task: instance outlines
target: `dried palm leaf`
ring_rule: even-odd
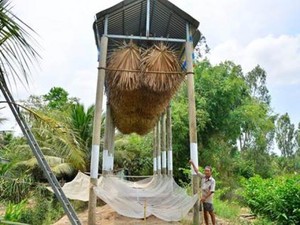
[[[109,59],[108,66],[108,72],[106,78],[107,84],[110,89],[115,88],[123,90],[132,90],[137,89],[140,85],[139,77],[141,72],[139,72],[140,68],[141,54],[140,49],[132,42],[129,43],[125,43],[117,49],[112,53]]]
[[[169,91],[175,92],[178,88],[181,83],[184,79],[184,75],[182,74],[178,59],[175,52],[168,48],[168,46],[161,43],[159,45],[155,45],[151,48],[145,51],[142,55],[142,72],[143,70],[142,78],[142,82],[143,86],[156,92]]]
[[[111,55],[108,68],[107,85],[109,89],[108,94],[108,99],[111,106],[113,120],[116,127],[124,134],[135,133],[142,135],[146,134],[154,128],[160,116],[165,110],[174,94],[185,77],[180,72],[180,68],[176,54],[166,46],[162,44],[155,46],[148,50],[141,56],[141,52],[136,45],[130,43],[124,45],[118,49]],[[141,57],[143,57],[141,68]],[[142,72],[137,72],[142,69]]]

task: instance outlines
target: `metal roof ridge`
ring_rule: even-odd
[[[181,16],[184,20],[188,21],[193,27],[197,29],[200,23],[200,22],[187,13],[171,2],[167,0],[149,0],[152,1],[157,1],[164,5],[168,8],[173,11],[177,14]],[[148,0],[124,0],[106,9],[101,11],[96,14],[96,18],[97,20],[103,18],[108,14],[110,14],[114,12],[122,9],[129,5],[134,4],[134,3],[138,4],[142,2],[146,2]]]

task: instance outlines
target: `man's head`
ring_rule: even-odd
[[[212,173],[212,169],[211,166],[206,166],[204,170],[205,175],[208,179],[210,177]]]

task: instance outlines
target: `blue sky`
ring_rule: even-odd
[[[208,44],[211,49],[209,56],[211,62],[215,64],[229,59],[242,66],[245,73],[250,70],[258,64],[265,69],[268,75],[267,83],[272,99],[272,107],[274,112],[282,114],[288,112],[294,124],[298,124],[300,120],[300,105],[298,101],[300,95],[300,1],[295,0],[185,0],[171,0],[171,2],[180,7],[200,22],[200,30],[206,36]],[[54,86],[60,86],[64,88],[73,96],[78,97],[88,106],[94,103],[96,90],[97,66],[97,54],[92,27],[95,14],[119,2],[119,0],[90,0],[86,1],[70,0],[59,1],[55,0],[12,0],[13,12],[34,29],[40,35],[37,39],[42,47],[40,51],[42,58],[39,68],[32,73],[30,91],[25,90],[20,86],[12,91],[16,99],[25,99],[31,94],[39,95],[47,93]]]

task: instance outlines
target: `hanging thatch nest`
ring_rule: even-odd
[[[109,59],[108,66],[107,85],[111,88],[116,88],[122,90],[132,90],[137,89],[140,85],[139,79],[140,71],[141,53],[139,47],[132,42],[128,43],[125,43],[112,53]]]
[[[161,42],[159,45],[155,45],[151,48],[145,51],[142,56],[142,69],[143,73],[142,78],[142,85],[156,92],[160,92],[167,91],[175,92],[177,90],[184,78],[184,74],[180,73],[181,69],[179,63],[178,58],[174,51],[173,51]]]
[[[142,110],[143,114],[147,115],[156,116],[160,116],[165,110],[170,102],[171,98],[178,89],[185,77],[182,73],[176,53],[170,49],[167,45],[160,43],[145,51],[142,55],[142,74],[141,78],[142,86],[146,88],[142,92],[143,99],[148,99],[142,103],[143,105]]]
[[[113,118],[117,125],[119,131],[123,133],[124,134],[129,134],[134,132],[140,135],[144,135],[150,132],[153,128],[157,122],[158,118],[146,118],[141,114],[139,115],[135,113],[122,114],[117,111],[115,111]]]
[[[106,78],[108,100],[111,106],[112,117],[115,125],[122,133],[127,134],[134,132],[141,135],[146,134],[152,130],[157,122],[160,116],[165,110],[174,94],[185,77],[179,72],[180,68],[178,58],[174,52],[170,50],[163,44],[157,45],[147,50],[141,55],[142,50],[131,42],[120,47],[112,53],[108,62],[108,70]]]
[[[124,134],[128,134],[134,132],[141,135],[147,134],[155,125],[158,119],[157,114],[145,114],[144,111],[142,102],[147,102],[147,99],[144,99],[141,90],[137,89],[132,91],[110,91],[109,100],[110,102],[112,115],[114,123],[120,132]],[[151,112],[151,109],[148,111]]]
[[[140,109],[139,113],[143,115],[143,117],[148,118],[154,118],[158,119],[161,114],[165,111],[172,97],[171,93],[169,92],[156,92],[145,89],[140,93],[140,99],[144,99],[140,103]]]

